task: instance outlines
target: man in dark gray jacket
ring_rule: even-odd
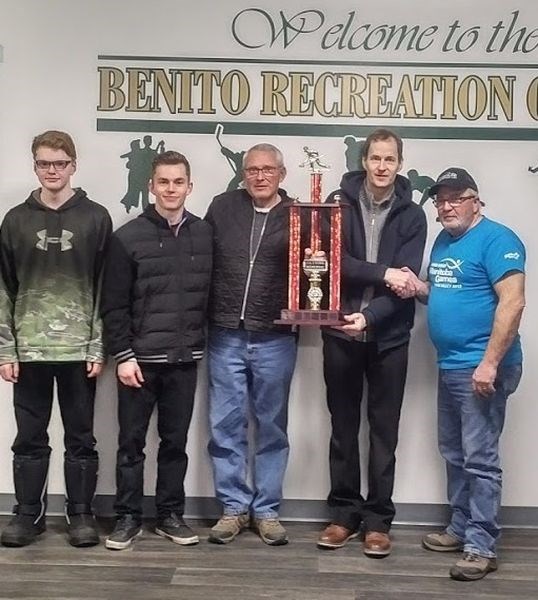
[[[283,479],[288,457],[287,418],[288,395],[296,358],[296,337],[288,327],[274,325],[287,299],[288,211],[284,203],[291,200],[279,186],[286,174],[281,151],[269,144],[259,144],[247,150],[243,162],[244,189],[228,192],[216,197],[208,209],[206,220],[213,226],[214,244],[214,264],[209,313],[210,328],[208,353],[211,439],[209,451],[213,465],[216,494],[223,507],[223,515],[210,532],[209,541],[224,544],[232,541],[241,530],[248,526],[252,513],[254,527],[264,542],[270,545],[287,544],[287,534],[278,519]],[[247,431],[249,408],[255,424],[254,449],[249,452]],[[252,473],[252,487],[247,481],[249,465]]]
[[[404,286],[411,276],[398,268],[405,266],[418,273],[420,269],[426,237],[426,220],[422,208],[413,202],[409,181],[398,174],[403,160],[401,139],[393,131],[381,129],[373,132],[362,146],[362,170],[345,173],[338,194],[349,206],[343,213],[342,286],[342,309],[350,323],[339,330],[327,329],[323,334],[324,375],[327,388],[327,401],[332,423],[330,458],[331,490],[328,499],[332,523],[319,535],[318,546],[326,548],[339,548],[356,535],[360,526],[364,528],[364,553],[371,557],[386,557],[391,551],[389,532],[395,512],[392,497],[399,421],[406,377],[409,337],[414,318],[414,302],[397,297],[388,285]],[[358,439],[364,378],[368,383],[369,458],[368,463],[368,496],[362,496]]]

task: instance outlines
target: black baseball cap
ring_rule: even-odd
[[[472,189],[478,193],[478,187],[472,176],[464,169],[457,167],[452,167],[445,170],[439,175],[435,184],[430,187],[429,192],[429,196],[432,197],[436,195],[440,187],[445,186],[455,190]]]

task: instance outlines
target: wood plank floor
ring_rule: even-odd
[[[150,522],[146,523],[144,534],[129,550],[117,552],[107,551],[103,545],[88,549],[74,549],[67,545],[63,519],[57,517],[48,519],[48,530],[32,545],[22,549],[0,548],[0,599],[103,600],[183,600],[272,600],[422,600],[483,599],[538,600],[538,530],[506,530],[499,548],[500,569],[481,581],[468,583],[451,581],[447,571],[458,555],[428,552],[419,547],[424,528],[397,526],[393,528],[394,551],[391,556],[381,560],[369,559],[362,554],[360,540],[353,540],[345,548],[335,551],[319,551],[314,544],[321,524],[287,523],[291,543],[281,547],[268,547],[251,531],[242,533],[231,545],[220,546],[207,543],[206,538],[209,525],[204,522],[191,523],[202,538],[199,546],[181,547],[152,534]],[[102,520],[99,525],[104,535],[112,529],[112,520]],[[4,526],[9,518],[0,516],[0,526]]]

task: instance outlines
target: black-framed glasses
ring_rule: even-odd
[[[471,199],[475,199],[478,197],[475,195],[468,195],[466,196],[438,196],[433,199],[433,203],[436,208],[442,207],[446,202],[452,207],[456,207],[461,205],[467,200]]]
[[[46,171],[50,169],[51,165],[56,171],[63,171],[67,166],[73,162],[72,160],[57,160],[53,161],[41,160],[35,160],[34,162],[37,169]]]
[[[250,167],[243,169],[244,173],[247,178],[254,178],[261,174],[265,177],[270,177],[275,175],[279,171],[279,167],[265,166],[260,168],[254,167]]]

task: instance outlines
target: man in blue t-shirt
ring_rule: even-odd
[[[427,281],[423,282],[414,276],[414,295],[427,304],[430,335],[438,353],[439,374],[438,389],[438,432],[440,452],[446,461],[448,496],[452,512],[449,525],[443,532],[427,534],[423,539],[424,548],[435,551],[463,551],[463,556],[450,570],[451,577],[460,580],[476,580],[497,569],[496,542],[500,532],[498,517],[501,500],[502,473],[499,457],[499,440],[503,426],[507,399],[515,390],[521,377],[522,357],[518,328],[525,303],[524,294],[525,247],[515,233],[506,227],[487,218],[481,212],[482,203],[475,181],[463,168],[449,168],[441,174],[429,192],[438,213],[438,220],[443,227],[432,248]],[[402,297],[409,297],[409,290],[395,290]]]

